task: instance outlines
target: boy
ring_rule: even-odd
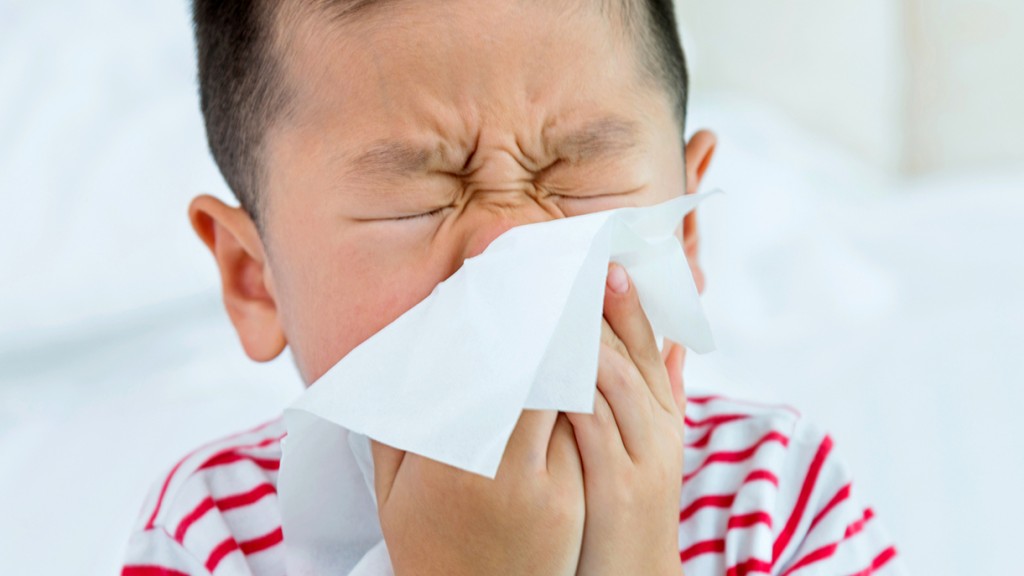
[[[324,0],[238,1],[194,0],[202,106],[212,153],[241,206],[231,207],[207,195],[193,200],[189,218],[220,268],[225,306],[247,354],[255,361],[269,361],[289,345],[304,383],[311,384],[349,351],[406,311],[502,232],[516,225],[632,205],[648,205],[696,191],[713,155],[715,136],[702,129],[683,144],[688,75],[668,0]],[[661,354],[623,268],[609,267],[594,415],[523,411],[494,481],[373,443],[378,515],[391,567],[360,573],[433,574],[831,574],[897,573],[896,551],[870,510],[855,502],[848,474],[831,450],[832,441],[790,409],[683,393],[683,347],[667,341]],[[287,535],[282,533],[275,489],[284,429],[279,420],[198,450],[178,463],[152,494],[129,546],[125,574],[283,574]],[[695,219],[688,215],[677,230],[699,290],[703,290]]]

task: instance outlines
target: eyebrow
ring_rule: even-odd
[[[630,151],[641,147],[641,126],[635,121],[619,116],[608,116],[588,122],[553,141],[551,147],[554,155],[578,162],[601,158]]]
[[[395,3],[395,0],[321,0],[316,4],[321,10],[326,10],[329,17],[335,22],[345,20],[358,20],[369,16],[375,11],[388,4]]]
[[[557,135],[548,144],[546,150],[550,155],[577,163],[599,159],[641,148],[641,127],[637,122],[618,116],[607,116],[586,123],[562,135]],[[352,160],[351,173],[366,176],[396,175],[403,176],[425,172],[428,168],[446,165],[449,158],[442,146],[427,146],[404,139],[385,139],[376,141]]]
[[[406,175],[425,171],[428,167],[444,159],[443,151],[438,147],[433,148],[416,144],[410,141],[393,139],[377,140],[352,161],[352,170],[355,174],[366,175]]]

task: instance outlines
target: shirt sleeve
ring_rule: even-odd
[[[786,512],[778,516],[784,523],[777,530],[773,548],[773,574],[801,576],[820,574],[859,576],[900,576],[906,573],[891,537],[873,509],[862,502],[848,467],[835,450],[832,438],[802,416],[796,421],[782,477],[794,479],[787,490],[780,491],[780,508]]]
[[[129,540],[122,576],[207,576],[211,574],[202,563],[180,544],[163,530],[158,527],[137,532]]]

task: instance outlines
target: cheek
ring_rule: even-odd
[[[307,384],[312,383],[350,351],[424,298],[439,280],[434,280],[426,266],[417,268],[398,256],[399,252],[373,249],[373,242],[363,241],[330,252],[306,253],[304,259],[291,261],[288,289],[280,302],[283,323],[292,354]]]

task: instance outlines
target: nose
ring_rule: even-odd
[[[467,207],[467,212],[473,210],[472,215],[466,214],[471,219],[467,223],[467,237],[464,242],[463,260],[480,254],[498,237],[511,228],[530,223],[547,221],[560,217],[554,209],[547,209],[532,197],[521,193],[502,193],[502,197],[482,200],[474,206]]]

